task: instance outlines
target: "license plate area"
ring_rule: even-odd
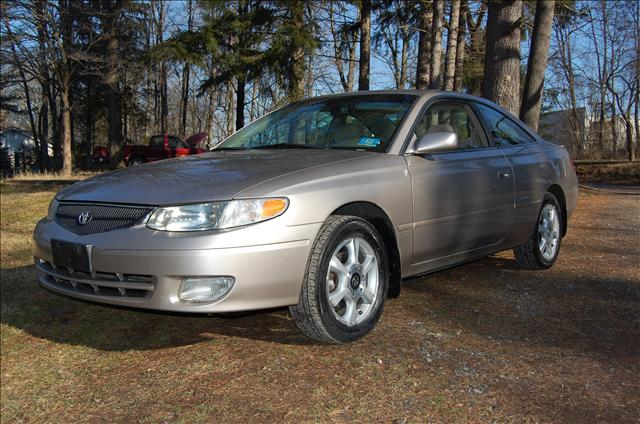
[[[93,271],[91,261],[91,252],[94,245],[86,245],[58,240],[51,240],[53,263],[57,266],[89,273]]]

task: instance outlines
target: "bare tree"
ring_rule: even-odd
[[[461,91],[462,87],[464,72],[464,64],[466,44],[465,40],[466,38],[466,26],[467,22],[466,20],[468,5],[468,1],[465,0],[461,3],[459,15],[458,32],[456,47],[455,68],[453,90],[456,91]]]
[[[461,0],[452,0],[448,26],[447,43],[443,89],[450,91],[454,89],[455,69],[457,63],[456,58],[458,50],[458,35],[460,19],[460,14]]]
[[[440,89],[442,81],[441,76],[442,43],[442,31],[444,15],[444,1],[435,1],[433,5],[433,13],[431,31],[432,31],[431,40],[431,45],[432,51],[430,59],[430,77],[429,88],[434,89]]]
[[[419,5],[420,9],[419,26],[419,31],[418,54],[416,76],[416,89],[428,89],[430,78],[430,66],[432,50],[431,47],[431,30],[433,10],[432,9],[432,2],[427,0],[420,0]]]
[[[336,68],[342,87],[345,92],[349,92],[353,90],[354,86],[355,71],[357,66],[356,56],[357,44],[357,35],[351,23],[342,20],[339,24],[336,17],[337,14],[344,15],[345,11],[344,6],[337,2],[328,2],[328,18],[332,39],[334,58],[333,56],[332,61]]]
[[[520,110],[520,119],[537,132],[541,105],[545,73],[547,66],[548,55],[554,15],[555,4],[554,0],[549,1],[541,1],[536,4],[536,9],[529,56],[527,66],[522,103]]]
[[[186,136],[187,117],[187,113],[190,91],[190,79],[191,69],[189,60],[184,60],[182,74],[181,97],[181,110],[180,133],[182,137]],[[186,6],[187,10],[187,30],[190,34],[193,30],[194,7],[193,0],[187,0]]]
[[[493,101],[512,113],[517,114],[520,106],[520,27],[522,11],[522,0],[507,0],[502,2],[490,2],[488,9],[486,46],[485,59],[485,75],[483,89],[483,97]]]
[[[373,39],[375,46],[379,48],[379,52],[382,60],[386,63],[392,72],[396,88],[399,89],[406,88],[409,72],[409,53],[415,33],[413,29],[415,26],[415,18],[416,14],[413,3],[407,2],[400,0],[391,0],[386,4],[386,8],[378,13],[378,21],[379,31]]]
[[[360,47],[359,70],[358,91],[364,91],[369,90],[370,70],[370,59],[371,37],[371,0],[361,0],[360,11]]]

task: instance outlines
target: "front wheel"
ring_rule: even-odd
[[[547,193],[544,198],[534,230],[529,240],[525,243],[513,249],[516,261],[522,268],[529,269],[546,269],[551,267],[555,262],[559,254],[562,235],[562,211],[556,198],[552,193]]]
[[[298,304],[290,307],[290,311],[296,325],[302,333],[311,338],[322,342],[341,343],[353,341],[369,333],[378,320],[382,312],[388,286],[388,261],[384,245],[376,229],[368,222],[356,216],[332,216],[323,225],[311,251]]]

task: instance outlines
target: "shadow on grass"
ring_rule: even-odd
[[[607,362],[613,358],[631,365],[640,355],[640,282],[611,277],[606,274],[572,274],[554,269],[543,271],[526,271],[518,268],[514,259],[490,257],[480,261],[427,276],[425,280],[413,279],[405,282],[402,296],[415,296],[421,300],[404,305],[405,312],[417,316],[428,313],[433,314],[436,321],[444,320],[463,330],[500,343],[512,343],[536,350],[546,350],[545,355],[553,354],[597,357]],[[554,353],[548,349],[561,349]]]
[[[34,268],[27,266],[2,271],[0,290],[2,310],[1,317],[2,324],[24,331],[33,336],[64,344],[81,345],[106,351],[149,350],[188,345],[205,341],[214,343],[229,337],[239,337],[291,345],[313,343],[298,332],[285,309],[273,310],[233,315],[179,314],[116,307],[88,302],[58,295],[39,286]]]
[[[430,314],[435,321],[501,343],[512,343],[536,349],[562,349],[566,355],[590,355],[608,360],[615,359],[627,362],[640,356],[640,283],[596,275],[577,276],[553,269],[546,271],[522,271],[511,258],[491,257],[480,261],[438,272],[425,277],[406,280],[401,297],[387,305],[386,314],[401,313],[403,320],[422,319]],[[285,309],[256,312],[233,316],[176,314],[101,305],[60,296],[38,286],[34,269],[28,266],[1,271],[2,323],[28,333],[32,336],[66,344],[81,345],[108,351],[149,350],[208,342],[215,343],[230,338],[244,338],[289,345],[306,345],[314,343],[298,332]]]

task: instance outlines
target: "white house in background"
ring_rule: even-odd
[[[555,144],[564,146],[573,154],[577,153],[578,144],[574,133],[574,129],[571,123],[573,119],[571,110],[561,110],[559,111],[545,112],[540,115],[538,133],[546,140]],[[586,112],[586,108],[580,108],[576,110],[577,118],[577,124],[576,126],[582,140],[588,139],[587,135],[591,126],[592,121]],[[587,147],[583,140],[579,145]]]
[[[0,147],[4,148],[8,147],[11,152],[23,149],[26,150],[32,150],[37,146],[31,132],[26,131],[13,127],[1,129],[0,132]]]
[[[565,146],[574,157],[589,156],[600,149],[599,132],[599,117],[595,114],[587,114],[585,108],[580,108],[576,110],[577,120],[577,129],[581,140],[577,140],[572,126],[573,116],[570,110],[564,110],[541,113],[540,118],[538,132],[541,136],[552,143]],[[627,150],[626,126],[621,116],[617,116],[615,122],[617,132],[616,143],[617,154],[620,155]],[[606,118],[604,125],[604,142],[605,154],[610,154],[613,150],[613,144],[611,127],[612,123],[611,118]],[[634,126],[632,130],[632,138],[637,141]]]

